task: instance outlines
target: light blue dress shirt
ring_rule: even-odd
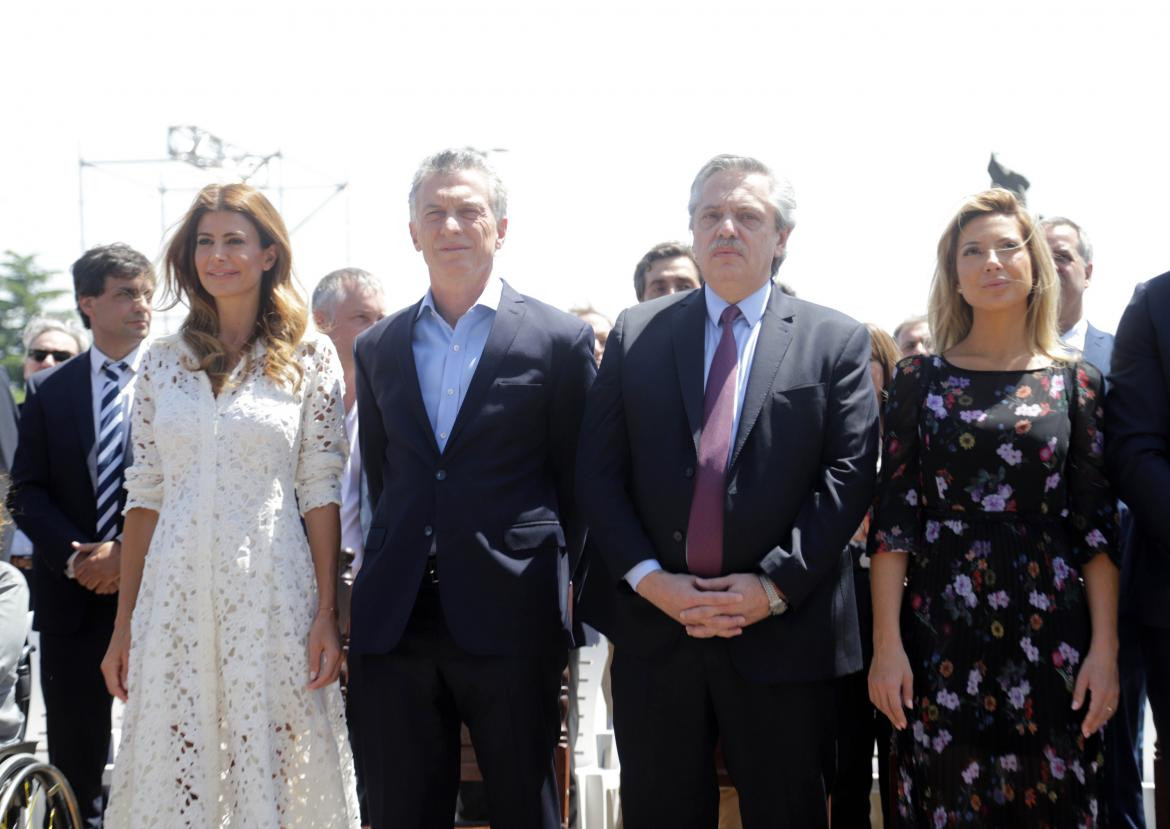
[[[412,349],[424,406],[440,452],[444,450],[491,330],[502,295],[502,281],[491,275],[476,303],[458,320],[453,329],[438,313],[430,289],[422,300],[413,329]]]
[[[761,326],[762,317],[770,299],[773,283],[769,280],[761,288],[738,303],[741,315],[732,326],[737,348],[736,382],[733,412],[732,439],[729,446],[729,461],[736,442],[746,389]],[[707,313],[704,334],[704,389],[716,349],[722,334],[719,317],[730,304],[716,294],[708,285],[703,290]],[[636,590],[638,583],[647,575],[662,568],[656,559],[647,559],[638,563],[625,574],[625,579],[632,589]]]

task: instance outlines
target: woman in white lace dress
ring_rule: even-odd
[[[133,465],[126,473],[127,496],[118,615],[103,670],[110,691],[127,702],[106,827],[356,827],[358,823],[353,771],[337,679],[341,657],[334,605],[339,532],[339,478],[345,455],[341,369],[328,340],[303,340],[308,310],[292,284],[289,242],[283,222],[263,194],[246,184],[204,187],[168,245],[166,287],[192,309],[178,334],[154,340],[142,362],[132,426]]]

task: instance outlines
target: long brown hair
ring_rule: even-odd
[[[970,331],[973,320],[972,308],[958,292],[957,251],[962,228],[973,220],[982,216],[1003,215],[1016,219],[1031,261],[1033,285],[1028,300],[1026,323],[1029,340],[1034,351],[1059,359],[1061,354],[1058,344],[1057,318],[1059,302],[1059,284],[1045,234],[1012,193],[1004,189],[994,188],[977,194],[967,199],[948,224],[938,243],[937,262],[929,299],[929,322],[934,342],[934,352],[941,354],[965,338]]]
[[[295,389],[302,380],[303,370],[294,358],[294,351],[307,329],[308,310],[304,299],[293,282],[291,252],[287,230],[278,212],[260,191],[245,183],[210,184],[201,190],[170,239],[165,252],[164,308],[185,302],[190,310],[180,329],[183,339],[196,356],[197,364],[190,369],[206,371],[216,394],[225,386],[232,366],[231,356],[218,337],[220,325],[216,301],[203,287],[193,264],[199,222],[205,213],[227,211],[239,213],[251,221],[259,233],[261,248],[276,246],[275,264],[262,274],[259,309],[254,330],[243,350],[245,360],[251,343],[262,342],[265,349],[263,373],[277,384]]]

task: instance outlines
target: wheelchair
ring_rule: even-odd
[[[34,754],[35,742],[22,742],[0,749],[0,829],[81,829],[82,825],[78,806],[71,787],[58,769],[37,759]]]

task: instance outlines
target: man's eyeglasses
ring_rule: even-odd
[[[43,362],[51,355],[56,362],[63,362],[71,358],[76,355],[68,351],[44,349],[29,349],[27,353],[28,357],[38,362]]]

